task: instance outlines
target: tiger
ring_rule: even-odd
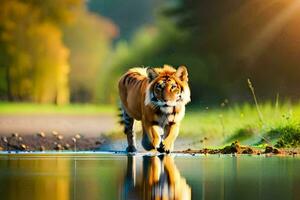
[[[153,150],[162,153],[170,153],[174,148],[174,143],[179,133],[180,124],[185,114],[185,105],[191,101],[190,94],[190,89],[188,83],[188,72],[186,66],[179,66],[177,70],[173,67],[169,65],[164,65],[163,67],[133,68],[130,69],[119,79],[118,86],[121,103],[122,120],[124,125],[124,133],[126,134],[128,144],[126,150],[128,152],[136,152],[136,136],[133,129],[134,120],[141,121],[143,133],[142,136],[142,146],[147,151],[151,151]]]

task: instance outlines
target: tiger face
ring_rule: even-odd
[[[183,102],[185,104],[190,101],[190,92],[187,86],[188,79],[187,76],[187,71],[185,67],[179,67],[177,71],[172,68],[167,67],[169,66],[164,66],[163,71],[158,71],[152,68],[147,68],[147,73],[149,80],[148,93],[145,102],[146,105],[151,103],[157,106],[164,107],[175,106]]]
[[[153,88],[153,97],[156,98],[157,101],[167,105],[176,103],[176,102],[180,100],[181,87],[178,83],[174,78],[175,77],[166,76],[165,77],[161,77],[158,81],[154,83]]]

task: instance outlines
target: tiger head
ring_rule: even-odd
[[[188,84],[188,74],[187,70],[185,66],[180,66],[177,70],[172,67],[165,64],[163,68],[147,68],[147,75],[149,83],[146,93],[146,97],[145,102],[146,105],[151,104],[157,106],[167,107],[170,106],[176,106],[180,104],[187,104],[190,100],[190,90]]]

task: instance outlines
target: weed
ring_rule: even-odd
[[[255,92],[255,90],[250,79],[248,77],[248,85],[251,91],[255,104],[259,118],[261,123],[264,124],[264,119],[261,111],[259,107],[259,106]]]
[[[268,135],[273,138],[278,138],[277,143],[276,141],[275,147],[281,148],[298,147],[300,146],[300,124],[292,124],[285,126],[276,128],[269,131]]]

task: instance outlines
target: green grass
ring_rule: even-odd
[[[275,145],[286,132],[293,136],[282,137],[287,147],[290,142],[288,138],[297,138],[300,133],[296,127],[300,122],[300,103],[292,105],[288,103],[280,104],[265,103],[260,105],[260,112],[264,119],[262,122],[260,114],[258,115],[256,106],[248,104],[228,106],[228,105],[219,107],[221,108],[205,109],[200,109],[196,107],[187,106],[187,111],[180,128],[179,138],[191,140],[192,148],[214,147],[218,147],[229,144],[237,140],[242,143],[240,144],[264,147],[265,143]],[[113,137],[124,137],[121,126],[116,131],[112,133]],[[277,131],[277,135],[271,137],[270,132],[275,130]],[[137,130],[141,132],[141,127],[137,125]],[[293,144],[297,144],[295,140]],[[140,137],[141,133],[138,134]]]
[[[227,140],[226,138],[226,142],[240,141],[243,141],[248,139],[252,137],[255,137],[255,135],[257,131],[257,129],[254,129],[256,128],[249,126],[247,126],[236,130]]]
[[[300,123],[300,103],[293,105],[287,103],[279,105],[275,105],[270,103],[266,103],[259,106],[262,116],[263,114],[264,121],[262,122],[257,112],[257,108],[248,104],[225,107],[213,109],[195,110],[187,112],[181,127],[181,136],[193,138],[196,140],[201,140],[201,138],[208,137],[208,143],[219,145],[223,145],[231,142],[235,140],[243,141],[246,144],[255,144],[261,141],[268,143],[276,144],[277,141],[288,127],[294,127],[288,132],[295,132],[296,136],[300,134],[299,129],[296,129],[296,124]],[[274,138],[270,138],[270,131],[276,130],[280,133]],[[283,137],[284,140],[289,137]]]
[[[84,104],[72,104],[61,106],[59,106],[51,104],[45,104],[23,103],[16,103],[0,102],[0,115],[15,114],[13,115],[31,114],[35,115],[40,114],[56,114],[79,115],[85,115],[108,114],[116,114],[118,109],[114,106],[110,105],[106,105]]]
[[[276,128],[271,130],[268,134],[274,137],[278,136],[277,137],[278,139],[276,142],[275,146],[281,148],[285,147],[283,148],[299,147],[300,145],[300,125],[299,123],[297,124],[291,124],[281,127]]]

